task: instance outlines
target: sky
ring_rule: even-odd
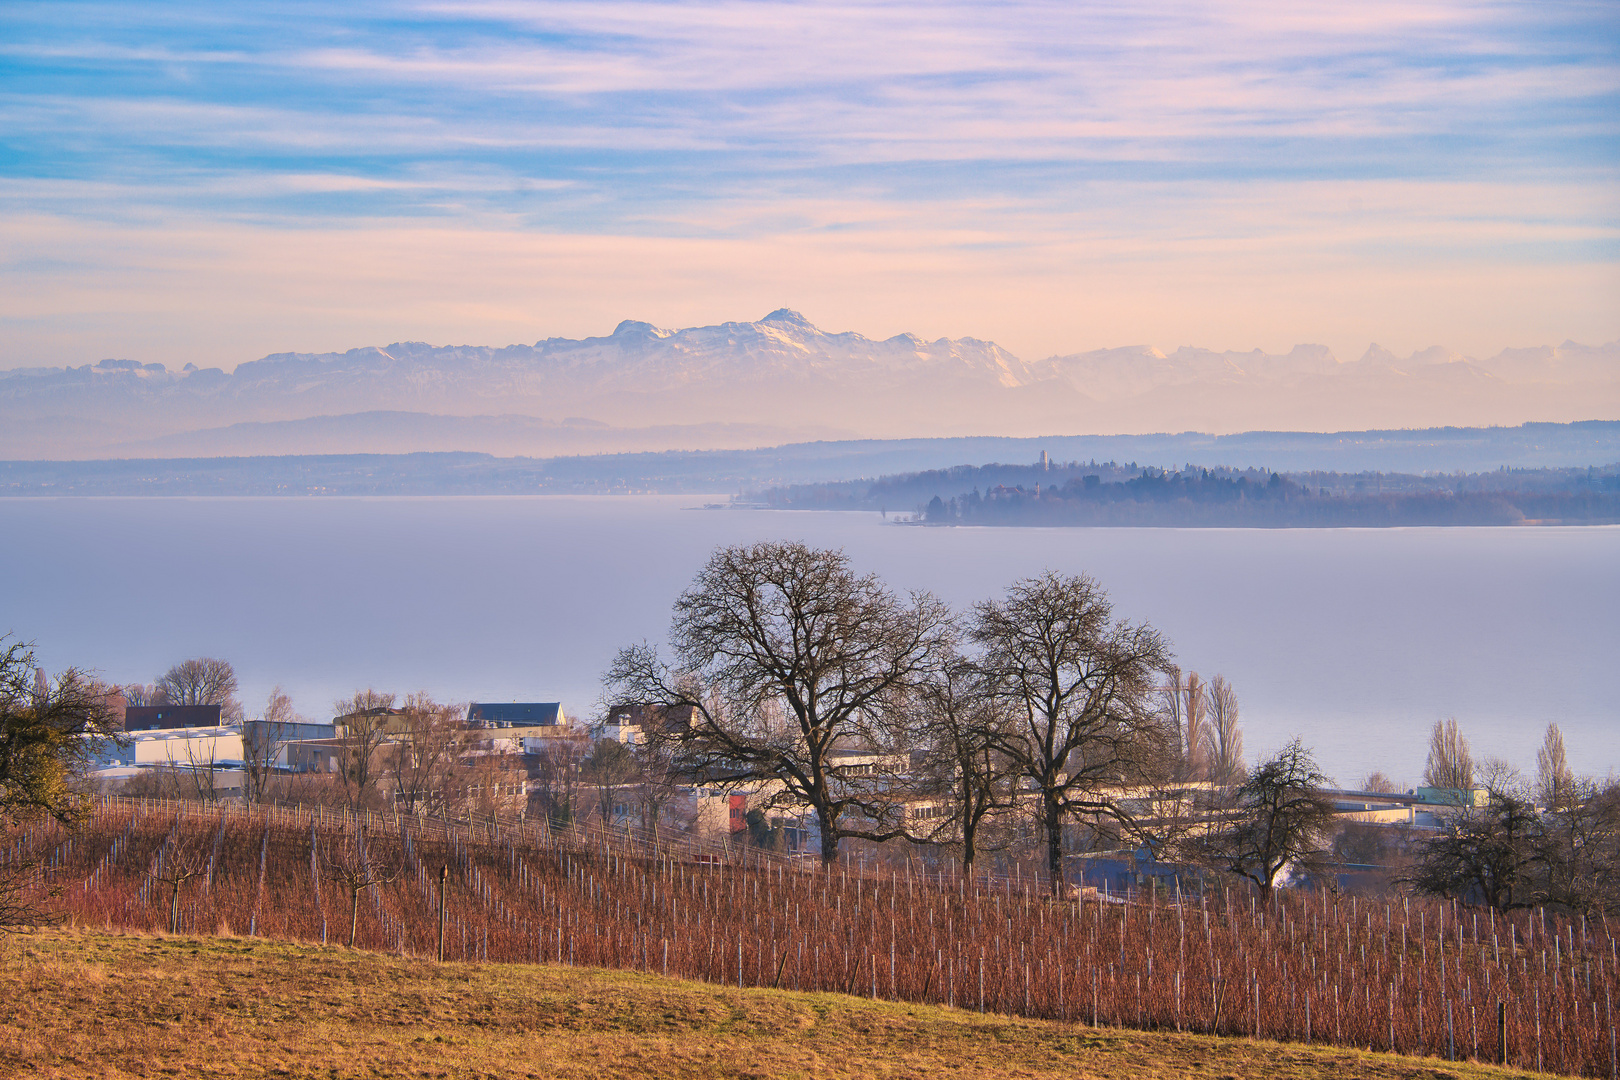
[[[1349,360],[1375,341],[1402,354],[1436,344],[1484,357],[1504,347],[1620,339],[1620,4],[1595,2],[1017,2],[839,3],[641,2],[45,3],[11,0],[0,8],[0,367],[75,365],[110,357],[227,368],[277,350],[324,351],[403,340],[491,345],[608,333],[624,317],[677,327],[756,318],[785,305],[832,331],[991,339],[1025,358],[1134,344],[1285,351],[1296,342],[1324,343]]]

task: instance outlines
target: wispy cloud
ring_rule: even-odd
[[[536,2],[374,3],[11,3],[0,12],[0,219],[122,230],[119,246],[164,220],[186,235],[209,220],[229,229],[383,237],[430,222],[433,237],[512,231],[546,244],[561,236],[782,246],[804,236],[820,252],[871,260],[875,243],[897,268],[944,251],[1012,251],[1035,264],[1060,263],[1094,285],[1096,265],[1153,264],[1156,274],[1202,282],[1206,243],[1265,278],[1286,272],[1282,259],[1338,268],[1320,287],[1416,259],[1498,276],[1554,265],[1612,280],[1620,212],[1620,11],[1612,3],[1439,0],[1310,6],[1284,2],[1014,3]],[[1027,340],[1071,348],[1101,343],[1054,317]],[[1614,305],[1597,304],[1581,324],[1620,331]],[[897,310],[928,310],[897,280],[888,294]],[[836,296],[837,282],[809,278],[798,292]],[[1009,337],[995,322],[961,331]]]

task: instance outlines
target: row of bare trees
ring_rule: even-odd
[[[330,752],[330,766],[290,777],[274,768],[283,732],[297,719],[280,688],[272,693],[264,715],[278,722],[248,726],[254,734],[244,741],[252,771],[262,777],[253,784],[255,797],[298,801],[299,792],[288,789],[320,784],[341,795],[342,803],[352,809],[371,809],[386,805],[403,812],[445,817],[495,813],[504,793],[520,790],[526,775],[517,755],[493,751],[464,721],[464,706],[439,702],[426,692],[404,696],[367,689],[334,703],[336,733]]]
[[[1526,778],[1504,760],[1489,757],[1476,764],[1469,743],[1455,718],[1435,723],[1424,778],[1427,786],[1458,792],[1457,805],[1441,812],[1441,828],[1418,844],[1409,883],[1421,891],[1482,902],[1499,910],[1551,906],[1587,915],[1620,913],[1620,784],[1577,777],[1568,762],[1561,732],[1555,723],[1546,727],[1534,777]]]
[[[315,737],[281,686],[272,689],[260,715],[240,723],[245,800],[250,803],[271,802],[320,804],[359,809],[395,808],[405,812],[441,816],[485,815],[507,807],[497,800],[522,789],[525,771],[514,755],[487,752],[463,720],[464,706],[439,702],[426,693],[408,695],[401,701],[397,694],[367,689],[334,703],[335,737],[323,741],[323,752],[296,771],[288,771],[288,745]],[[219,766],[211,751],[191,749],[187,760],[174,762],[170,768],[147,770],[122,785],[125,794],[212,800],[217,797],[213,774]]]
[[[1182,734],[1181,752],[1186,779],[1208,779],[1221,786],[1240,782],[1245,770],[1237,695],[1230,683],[1219,674],[1206,684],[1196,672],[1182,673],[1179,667],[1170,663],[1166,668],[1167,680],[1161,692],[1166,713]]]
[[[621,650],[606,677],[608,705],[680,711],[690,722],[655,734],[681,775],[722,785],[755,785],[778,807],[806,808],[815,817],[824,861],[832,862],[842,839],[951,841],[970,867],[986,825],[1013,810],[1032,816],[1040,831],[1053,890],[1064,881],[1065,836],[1079,828],[1101,843],[1145,835],[1169,787],[1195,779],[1230,784],[1243,775],[1236,695],[1223,678],[1205,685],[1173,667],[1169,645],[1153,627],[1118,618],[1103,589],[1090,577],[1046,574],[1018,581],[960,616],[927,592],[900,597],[873,575],[857,575],[843,554],[791,542],[719,548],[674,605],[668,660],[648,643]]]
[[[1579,795],[1581,788],[1569,763],[1561,731],[1556,723],[1548,723],[1536,758],[1536,775],[1528,787],[1507,762],[1496,758],[1488,758],[1476,767],[1470,745],[1455,717],[1435,722],[1431,732],[1430,745],[1423,781],[1428,787],[1470,793],[1482,778],[1488,791],[1502,788],[1504,776],[1513,776],[1511,785],[1543,807],[1556,809]]]

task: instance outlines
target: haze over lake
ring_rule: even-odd
[[[1603,775],[1620,767],[1620,697],[1613,680],[1620,644],[1620,527],[1342,530],[1018,529],[895,527],[876,515],[695,509],[701,498],[554,497],[510,498],[9,499],[0,503],[0,551],[15,576],[0,609],[0,630],[35,640],[46,666],[85,665],[118,682],[149,681],[181,657],[214,654],[236,664],[250,716],[279,682],[305,715],[326,717],[333,699],[367,686],[452,700],[562,700],[570,713],[592,714],[603,669],[619,645],[666,637],[671,603],[717,544],[790,538],[845,549],[859,569],[876,571],[898,589],[928,589],[961,608],[1045,568],[1097,577],[1126,618],[1149,621],[1170,638],[1182,668],[1232,679],[1242,700],[1246,750],[1251,758],[1299,732],[1343,784],[1379,768],[1407,787],[1419,782],[1431,722],[1456,715],[1480,757],[1498,754],[1529,770],[1546,722],[1560,723],[1577,773]]]

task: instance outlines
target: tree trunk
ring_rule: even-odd
[[[170,922],[170,932],[178,935],[179,927],[178,893],[181,883],[177,880],[173,884],[172,888]]]
[[[833,820],[824,808],[818,808],[817,812],[821,833],[821,853],[822,861],[825,866],[830,866],[836,863],[838,858],[839,838],[836,832]]]
[[[1048,865],[1050,881],[1050,889],[1053,896],[1061,896],[1064,878],[1062,843],[1062,814],[1060,804],[1049,794],[1045,799],[1044,814],[1048,845]]]
[[[964,816],[963,827],[963,852],[962,863],[964,876],[971,876],[976,854],[976,832],[977,824],[970,813]]]
[[[357,936],[358,898],[359,888],[351,888],[351,926],[348,944],[349,949],[354,949]]]

